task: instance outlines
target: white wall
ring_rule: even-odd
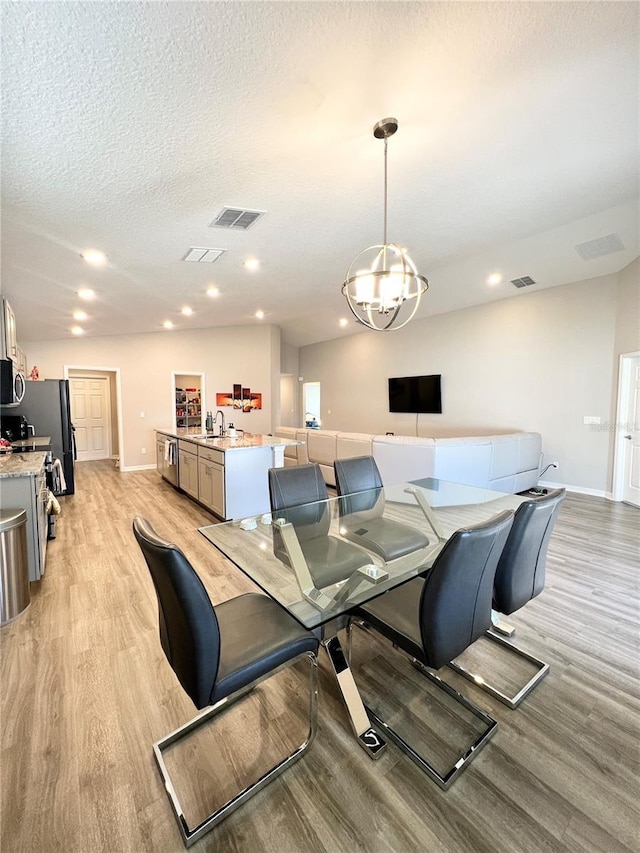
[[[524,292],[511,299],[415,321],[397,332],[379,333],[371,331],[300,349],[300,372],[305,381],[322,382],[322,423],[324,428],[379,433],[416,434],[416,415],[388,413],[387,378],[396,376],[442,373],[443,415],[419,415],[418,432],[422,436],[469,435],[525,429],[542,433],[546,461],[557,460],[561,466],[552,478],[568,485],[600,491],[609,491],[609,433],[590,429],[583,424],[583,415],[610,417],[618,277],[613,275],[531,293]]]
[[[634,261],[622,270],[618,275],[618,287],[616,325],[615,354],[619,355],[623,353],[635,352],[640,350],[640,258]]]
[[[101,368],[121,368],[123,446],[120,453],[122,469],[155,464],[154,428],[170,428],[173,422],[174,390],[171,371],[205,374],[206,397],[203,401],[203,410],[216,410],[216,392],[232,391],[234,382],[262,393],[263,410],[244,413],[228,408],[227,421],[233,420],[235,426],[254,433],[271,433],[279,414],[279,401],[274,409],[274,376],[280,377],[279,329],[260,325],[176,332],[114,336],[46,342],[30,342],[28,346],[31,361],[39,366],[41,378],[62,378],[65,364]],[[146,456],[140,452],[146,447]]]

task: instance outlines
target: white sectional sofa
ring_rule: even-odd
[[[537,433],[525,432],[473,437],[432,438],[422,437],[378,435],[298,428],[280,427],[275,431],[276,436],[296,440],[304,443],[285,448],[285,465],[297,465],[311,462],[319,464],[326,483],[335,486],[333,460],[371,454],[376,461],[384,483],[389,485],[427,477],[434,477],[492,489],[508,493],[515,493],[536,486],[538,482],[541,454],[541,436]]]

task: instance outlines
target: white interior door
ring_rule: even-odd
[[[87,377],[70,377],[70,390],[71,418],[76,430],[77,461],[89,461],[110,458],[110,414],[108,381],[106,377]]]
[[[623,449],[624,455],[622,500],[640,507],[640,357],[636,356],[631,361],[630,369],[628,373],[627,400],[627,410],[624,425]]]

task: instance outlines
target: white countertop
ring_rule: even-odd
[[[249,433],[241,433],[236,437],[218,437],[195,435],[156,428],[156,432],[175,438],[190,442],[199,446],[215,448],[225,452],[235,450],[249,449],[259,447],[281,447],[301,444],[303,442],[285,439],[269,435],[257,435]]]

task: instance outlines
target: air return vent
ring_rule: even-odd
[[[589,260],[625,249],[626,247],[619,236],[614,233],[573,246],[583,260]]]
[[[260,217],[264,215],[264,211],[224,207],[209,226],[211,227],[222,228],[236,230],[246,230],[254,224]]]
[[[536,284],[535,280],[534,280],[529,276],[524,276],[510,281],[517,288],[521,288],[532,285]]]
[[[225,251],[224,249],[197,247],[191,247],[182,260],[189,262],[212,263],[218,259]]]

